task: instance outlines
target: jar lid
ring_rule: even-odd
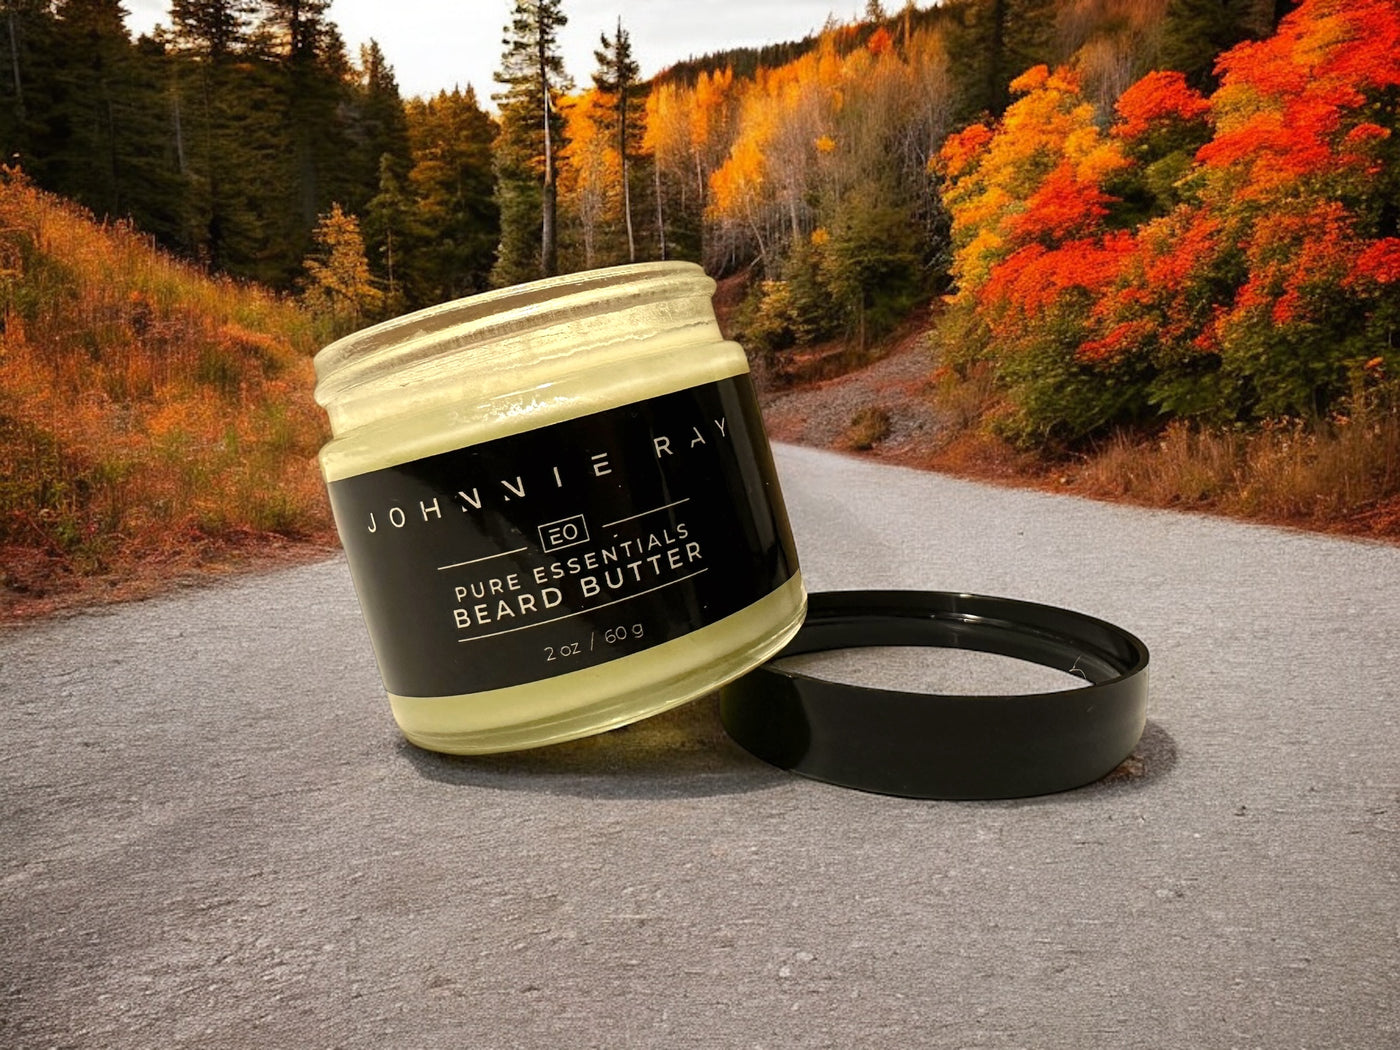
[[[1070,610],[1004,598],[930,591],[848,591],[811,594],[804,626],[775,660],[729,685],[721,693],[721,719],[734,741],[767,762],[817,780],[873,792],[915,798],[982,799],[1021,797],[1067,790],[1102,778],[1133,752],[1145,725],[1149,652],[1140,639],[1110,623]],[[1027,695],[944,695],[871,688],[835,682],[779,667],[783,657],[838,648],[911,645],[964,649],[1009,656],[1084,677],[1084,687]]]

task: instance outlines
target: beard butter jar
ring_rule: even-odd
[[[328,412],[333,437],[319,457],[339,532],[394,716],[407,739],[429,750],[482,753],[541,746],[619,727],[708,693],[759,665],[783,647],[802,625],[807,599],[744,351],[719,333],[711,301],[715,283],[692,263],[653,263],[568,275],[459,300],[371,327],[329,345],[316,355],[317,400]]]

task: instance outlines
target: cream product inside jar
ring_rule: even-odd
[[[568,275],[459,300],[377,325],[330,344],[316,356],[317,399],[328,412],[333,436],[320,457],[339,531],[395,719],[410,742],[453,753],[481,753],[539,746],[607,730],[654,714],[716,689],[766,660],[793,636],[803,621],[806,594],[744,352],[719,333],[711,301],[715,283],[692,263],[651,263]]]

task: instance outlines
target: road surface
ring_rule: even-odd
[[[433,755],[401,743],[389,715],[341,559],[0,633],[0,1046],[134,1048],[737,1047],[1384,1048],[1400,1043],[1400,548],[979,485],[783,446],[779,465],[810,588],[899,587],[977,591],[1063,605],[1114,621],[1143,637],[1154,654],[1148,728],[1135,756],[1106,781],[1071,793],[1015,802],[918,802],[861,794],[769,769],[725,739],[712,698],[610,735],[548,750],[472,760]],[[908,652],[859,654],[834,673],[953,686],[989,671]]]

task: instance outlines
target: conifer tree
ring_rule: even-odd
[[[263,25],[274,37],[276,50],[292,63],[307,66],[314,65],[321,56],[334,49],[339,43],[338,34],[326,14],[330,4],[329,0],[263,0]]]
[[[118,0],[63,0],[55,8],[53,47],[65,59],[49,78],[45,94],[52,133],[46,145],[46,183],[62,194],[76,198],[100,216],[133,219],[144,229],[167,237],[178,231],[179,178],[168,148],[159,54],[135,48],[124,25],[125,12]]]
[[[301,254],[316,218],[333,199],[360,210],[374,190],[377,172],[372,169],[357,180],[351,177],[352,167],[344,162],[352,149],[342,119],[348,69],[339,33],[327,17],[328,0],[262,0],[261,33],[278,80],[277,93],[283,133],[289,141],[284,160],[289,169],[283,177],[295,189],[275,203],[283,236]]]
[[[493,280],[506,285],[533,276],[552,276],[557,270],[557,193],[556,174],[560,124],[555,98],[568,87],[558,40],[559,31],[567,22],[560,0],[516,0],[511,21],[505,28],[501,69],[495,75],[504,90],[492,97],[500,104],[501,132],[497,155],[497,170],[503,240]],[[538,239],[527,231],[528,211],[538,202]]]
[[[243,46],[256,9],[253,0],[171,0],[170,16],[175,36],[182,46],[206,58],[220,60]]]
[[[411,162],[406,111],[393,71],[376,40],[361,46],[356,81],[351,92],[355,110],[353,144],[347,160],[353,168],[357,190],[375,192],[364,204],[364,233],[372,270],[385,285],[391,311],[401,311],[407,304],[403,278],[404,251],[411,237],[406,231],[413,223],[413,204],[405,185]]]
[[[56,7],[58,48],[70,57],[61,74],[53,81],[54,113],[67,133],[55,152],[49,177],[66,195],[73,196],[99,214],[119,216],[124,212],[123,187],[127,149],[119,124],[123,110],[128,109],[132,75],[129,40],[118,0],[64,0]]]
[[[1256,0],[1170,0],[1166,10],[1158,59],[1165,68],[1183,72],[1192,86],[1212,91],[1217,85],[1214,69],[1216,59],[1220,53],[1253,36],[1264,36],[1272,32],[1271,15],[1263,15]]]
[[[407,250],[411,264],[413,245],[426,243],[428,233],[417,221],[414,206],[397,173],[395,159],[386,153],[381,157],[379,191],[368,204],[364,226],[364,235],[370,266],[385,288],[386,306],[390,313],[401,313],[410,306],[405,286],[404,256]]]
[[[19,163],[32,176],[43,181],[47,155],[45,137],[48,130],[56,61],[58,50],[53,43],[54,21],[48,0],[3,0],[0,5],[0,57],[3,61],[0,76],[0,158],[7,164]]]
[[[493,196],[493,141],[501,141],[496,122],[480,107],[474,90],[470,86],[464,91],[440,92],[434,99],[410,99],[407,110],[413,165],[407,179],[414,210],[404,236],[403,266],[396,265],[410,306],[426,306],[485,290],[494,279],[499,284],[498,271],[493,271],[498,241],[504,238],[497,197]],[[538,275],[531,269],[516,279],[524,280]],[[527,216],[526,228],[539,229]]]
[[[630,162],[635,150],[639,131],[633,119],[631,106],[636,92],[640,68],[633,56],[629,35],[619,18],[614,36],[610,39],[605,33],[601,38],[602,48],[594,53],[599,68],[593,75],[594,85],[609,103],[621,170],[621,191],[630,263],[636,261],[636,246],[631,205]]]
[[[962,111],[965,118],[987,111],[998,114],[1006,108],[1011,97],[1008,87],[1011,80],[1035,65],[1051,62],[1058,5],[1054,0],[964,0],[958,6],[960,17],[951,23],[950,54],[954,57],[956,75],[963,85]]]
[[[313,249],[303,265],[306,273],[303,301],[314,313],[330,320],[337,332],[352,330],[368,314],[373,314],[382,303],[382,295],[372,280],[358,221],[354,215],[346,214],[337,202],[318,222],[313,238]]]
[[[377,184],[383,158],[387,155],[394,166],[396,178],[403,179],[411,163],[405,107],[393,68],[388,62],[378,42],[372,39],[361,47],[354,95],[357,114],[356,127],[361,170],[357,173],[364,185],[372,187]]]
[[[237,67],[248,48],[254,4],[251,0],[172,0],[170,44],[176,57],[173,67],[185,191],[183,248],[205,259],[213,268],[269,280],[274,274],[252,271],[253,261],[265,256],[269,238],[257,191],[269,181],[267,171],[255,163],[266,134],[266,83],[246,76],[246,69]]]

